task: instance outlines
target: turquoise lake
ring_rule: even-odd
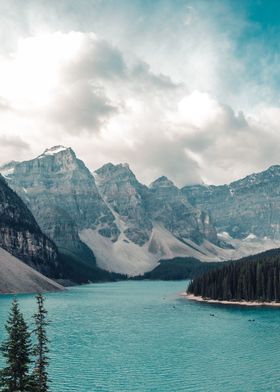
[[[270,308],[244,308],[202,304],[186,300],[178,295],[186,288],[186,282],[163,282],[144,281],[140,282],[124,282],[89,285],[71,288],[65,292],[48,294],[46,304],[52,323],[49,327],[49,336],[51,340],[51,360],[50,373],[52,381],[51,392],[65,392],[69,391],[86,392],[102,391],[165,392],[191,391],[216,392],[257,392],[280,391],[280,309]],[[1,338],[5,337],[4,326],[13,296],[2,296],[0,300]],[[34,296],[29,295],[18,296],[22,310],[29,321],[35,308]]]

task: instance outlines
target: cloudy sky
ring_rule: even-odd
[[[255,171],[260,171],[273,164],[280,164],[280,1],[274,0],[49,0],[0,0],[0,162],[29,159],[38,155],[48,147],[60,144],[72,147],[92,171],[110,161],[114,163],[128,162],[140,180],[147,184],[160,175],[166,175],[178,185],[201,182],[218,184],[231,181]]]

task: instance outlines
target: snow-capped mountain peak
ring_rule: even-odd
[[[64,151],[71,150],[71,148],[60,145],[58,145],[47,149],[42,153],[44,154],[39,155],[38,159],[40,157],[41,157],[49,155],[54,155]]]

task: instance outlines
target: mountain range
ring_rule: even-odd
[[[11,189],[19,196],[33,215],[37,225],[57,251],[58,270],[61,276],[73,280],[92,281],[96,275],[107,278],[105,271],[135,276],[153,270],[158,264],[159,260],[181,257],[190,257],[203,261],[219,261],[238,258],[272,248],[280,247],[280,197],[280,166],[273,166],[262,173],[254,174],[228,185],[216,186],[200,185],[186,186],[181,189],[163,175],[148,186],[140,183],[127,164],[106,164],[94,172],[90,171],[76,155],[72,149],[61,146],[54,146],[33,159],[22,162],[11,162],[1,167],[0,171]],[[41,270],[49,276],[55,277],[55,272]],[[26,255],[20,255],[22,260],[29,262]],[[52,259],[47,264],[55,264]]]

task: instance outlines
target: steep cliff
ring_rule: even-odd
[[[3,177],[0,174],[0,293],[7,293],[31,292],[46,291],[55,291],[64,289],[60,285],[43,275],[45,275],[57,278],[61,278],[61,271],[59,270],[57,249],[53,242],[46,237],[42,232],[30,211],[16,193],[10,189]]]
[[[113,211],[123,222],[125,224],[124,233],[129,240],[136,244],[142,246],[149,240],[152,229],[152,224],[147,212],[147,200],[148,190],[144,185],[140,184],[127,164],[121,164],[115,165],[108,163],[95,172],[95,177],[98,189],[103,198]]]
[[[220,232],[226,232],[232,237],[238,239],[252,238],[257,237],[262,238],[267,237],[274,240],[280,240],[280,166],[273,166],[265,171],[247,176],[243,179],[233,182],[229,185],[215,186],[205,186],[201,185],[184,187],[182,191],[187,197],[190,202],[196,207],[206,211],[210,211],[215,225]]]
[[[163,176],[154,181],[150,186],[150,190],[148,200],[148,211],[153,220],[162,223],[175,237],[183,240],[186,239],[190,239],[195,243],[200,244],[206,239],[218,245],[218,241],[215,229],[211,222],[209,214],[201,210],[194,208],[189,202],[186,196],[169,179]]]
[[[22,260],[47,276],[58,277],[58,258],[57,249],[53,242],[44,235],[30,211],[17,194],[9,188],[4,178],[0,174],[0,247],[6,250],[16,257]]]
[[[79,239],[79,230],[85,227],[101,230],[102,234],[114,239],[118,233],[117,228],[113,223],[114,217],[101,198],[97,190],[93,177],[82,161],[78,160],[72,149],[57,146],[47,150],[40,156],[32,160],[14,164],[13,172],[6,176],[10,185],[21,197],[26,203],[34,215],[43,232],[55,242],[60,252],[82,261],[84,263],[95,264],[93,252]]]

